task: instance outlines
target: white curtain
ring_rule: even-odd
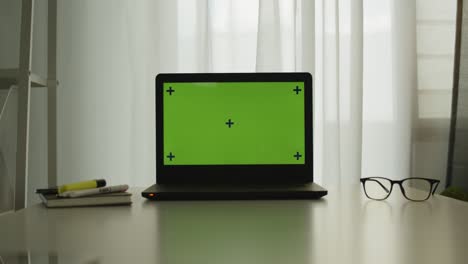
[[[59,183],[102,177],[115,184],[122,183],[143,186],[153,183],[155,175],[154,78],[159,72],[243,72],[266,71],[310,71],[314,76],[315,137],[314,142],[316,181],[326,184],[338,182],[357,182],[361,176],[377,175],[395,178],[411,176],[414,122],[417,110],[416,55],[416,1],[324,0],[168,0],[154,1],[95,0],[78,1],[59,1],[59,136]]]
[[[321,12],[315,13],[320,16],[318,20],[317,43],[317,91],[321,92],[318,103],[322,105],[318,112],[323,140],[318,139],[321,143],[318,157],[323,159],[320,174],[324,182],[353,181],[362,176],[381,176],[393,178],[410,177],[410,171],[413,110],[415,106],[414,94],[416,83],[415,1],[365,1],[365,10],[362,0],[350,0],[348,1],[319,1]]]
[[[314,72],[314,1],[194,0],[89,1],[59,1],[59,76],[61,84],[59,95],[59,183],[99,177],[109,178],[114,183],[127,182],[133,185],[144,186],[155,182],[154,77],[161,72],[244,72],[267,71],[303,71]]]

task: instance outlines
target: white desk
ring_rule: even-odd
[[[212,201],[156,202],[145,201],[140,195],[141,189],[133,189],[134,200],[132,207],[110,207],[47,209],[40,205],[0,217],[0,254],[6,263],[16,263],[19,255],[29,255],[30,263],[231,263],[239,264],[254,263],[368,263],[417,264],[468,263],[468,203],[437,196],[427,202],[419,203],[406,201],[397,188],[387,202],[369,201],[362,193],[359,185],[340,188],[329,188],[329,195],[322,200],[310,201]]]

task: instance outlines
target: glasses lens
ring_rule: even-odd
[[[369,198],[378,200],[385,199],[389,196],[391,188],[391,183],[389,180],[380,178],[370,178],[366,180],[364,184],[364,188],[366,193]]]
[[[429,181],[422,179],[410,179],[412,178],[405,180],[401,183],[404,189],[404,194],[408,199],[416,201],[421,201],[425,200],[430,196],[431,190],[431,185]]]

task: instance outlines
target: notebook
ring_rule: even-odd
[[[38,194],[45,206],[49,208],[60,207],[74,207],[89,206],[112,205],[129,205],[132,203],[131,198],[131,193],[127,192],[120,193],[116,193],[102,194],[90,196],[73,198],[64,198],[58,197],[54,194]]]

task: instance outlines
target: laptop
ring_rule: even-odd
[[[317,199],[327,194],[327,190],[313,182],[313,93],[312,76],[308,73],[203,73],[201,74],[158,74],[156,80],[156,183],[142,192],[143,197],[153,200],[249,199]]]

